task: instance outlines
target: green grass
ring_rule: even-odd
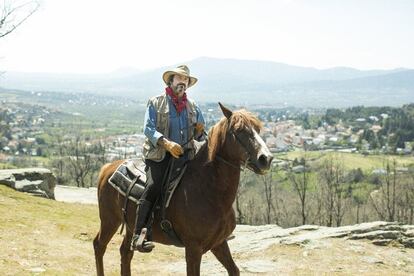
[[[380,168],[384,168],[387,160],[391,162],[395,159],[398,167],[408,166],[414,164],[414,160],[412,156],[382,155],[371,155],[365,156],[361,154],[355,153],[331,152],[310,151],[306,153],[307,158],[314,161],[321,162],[331,157],[342,162],[347,170],[360,168],[366,173],[370,173],[374,169]],[[281,158],[285,159],[294,160],[295,158],[299,159],[306,155],[304,151],[294,151],[284,154],[280,154],[276,155],[276,158]]]
[[[18,167],[13,165],[12,165],[8,163],[4,163],[0,162],[0,169],[15,169]]]

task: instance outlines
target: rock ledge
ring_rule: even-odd
[[[55,199],[54,193],[54,189],[56,185],[56,178],[50,170],[43,168],[25,168],[21,169],[16,169],[0,170],[0,184],[6,185],[16,190],[30,193],[35,195],[52,199]]]

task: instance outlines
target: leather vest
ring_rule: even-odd
[[[151,98],[148,102],[147,107],[152,104],[156,112],[156,130],[164,135],[168,140],[169,136],[169,109],[168,98],[166,94],[164,94]],[[194,156],[194,138],[193,140],[195,130],[194,126],[197,121],[196,107],[194,102],[187,98],[187,107],[186,105],[188,119],[187,120],[188,124],[187,129],[188,133],[187,136],[190,141],[184,146],[184,150],[189,149],[189,159],[192,159]],[[145,159],[149,159],[155,161],[161,161],[165,158],[166,151],[164,148],[158,145],[154,146],[146,136],[143,148],[143,155]]]

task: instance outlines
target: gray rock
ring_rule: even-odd
[[[409,237],[413,237],[414,239],[414,229],[410,229],[406,230],[403,234],[404,236]]]
[[[382,246],[386,246],[393,240],[391,239],[380,239],[376,240],[373,240],[372,243],[376,245]]]
[[[414,248],[414,238],[403,238],[399,240],[401,244],[403,244],[405,247],[410,248]]]
[[[352,225],[351,233],[353,234],[357,234],[370,232],[378,230],[383,230],[387,227],[398,225],[398,223],[396,222],[390,222],[378,221],[376,222],[371,222],[354,225]]]
[[[390,225],[385,226],[385,228],[383,229],[388,230],[392,230],[406,232],[407,230],[406,226],[405,228],[404,225],[397,225],[394,224]]]
[[[0,170],[0,183],[8,186],[19,191],[31,193],[35,195],[44,197],[52,199],[55,199],[54,193],[54,189],[56,185],[56,178],[50,170],[43,168],[25,168],[23,169],[16,169]]]
[[[371,240],[378,239],[392,239],[394,240],[400,238],[402,234],[401,233],[400,231],[392,230],[394,231],[379,230],[375,230],[377,231],[373,231],[365,233],[359,234],[355,234],[351,235],[350,239],[367,239]]]
[[[352,240],[365,239],[373,240],[374,244],[385,245],[394,241],[410,248],[414,247],[414,238],[410,236],[414,227],[411,225],[400,225],[395,222],[376,221],[367,223],[337,227],[331,227],[308,225],[285,229],[275,225],[258,226],[237,225],[235,232],[236,238],[228,242],[235,253],[250,251],[259,251],[278,244],[294,244],[304,247],[308,249],[325,247],[323,239],[336,238],[343,238]]]

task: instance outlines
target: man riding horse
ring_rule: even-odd
[[[190,76],[189,68],[185,65],[181,65],[174,69],[165,72],[162,77],[167,86],[164,93],[149,100],[147,106],[144,121],[144,133],[146,137],[143,147],[143,155],[145,159],[147,180],[145,189],[138,203],[134,233],[131,243],[131,250],[137,250],[141,252],[150,252],[154,247],[153,243],[147,239],[147,225],[150,219],[152,209],[161,192],[163,183],[164,176],[171,158],[181,158],[185,160],[193,159],[194,153],[194,146],[193,139],[201,136],[204,130],[204,119],[200,109],[195,103],[187,97],[186,90],[197,82],[197,78]]]

